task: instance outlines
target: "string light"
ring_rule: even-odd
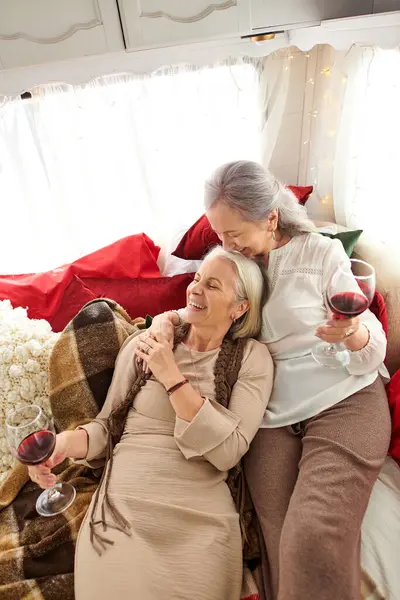
[[[330,194],[326,194],[321,200],[321,204],[323,204],[325,205],[331,202],[332,202],[332,195]]]
[[[335,137],[336,133],[336,130],[332,129],[328,131],[328,136],[332,138]]]
[[[310,58],[311,54],[310,56],[310,53],[307,53],[303,55],[307,58]]]
[[[318,110],[314,110],[310,112],[309,111],[309,116],[313,118],[316,118],[318,114]]]
[[[324,76],[330,77],[332,74],[331,68],[327,67],[321,70],[321,74],[326,75]]]
[[[313,86],[315,83],[314,79],[312,79],[311,77],[308,81],[308,83],[312,84]]]

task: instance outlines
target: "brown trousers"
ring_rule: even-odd
[[[390,418],[386,394],[382,380],[379,376],[374,383],[302,424],[300,435],[295,435],[289,427],[259,430],[245,458],[245,473],[264,537],[267,556],[267,583],[270,595],[268,600],[361,600],[360,545],[361,526],[372,489],[387,453],[390,437]]]

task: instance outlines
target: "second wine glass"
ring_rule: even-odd
[[[6,417],[6,432],[9,445],[13,454],[21,463],[31,466],[40,465],[50,458],[53,453],[56,442],[56,435],[52,418],[47,416],[38,405],[22,405],[10,410]],[[57,483],[54,487],[47,489],[38,497],[36,505],[37,512],[42,516],[52,516],[62,512],[68,508],[75,499],[76,491],[69,483]]]
[[[334,319],[349,319],[360,315],[369,308],[375,293],[375,270],[371,265],[361,260],[350,259],[350,269],[348,264],[339,265],[334,272],[328,285],[327,294],[327,302]],[[313,358],[320,364],[332,368],[346,367],[350,360],[350,354],[343,343],[331,343],[320,341],[312,349]]]

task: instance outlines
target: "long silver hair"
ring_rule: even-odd
[[[219,202],[224,202],[231,208],[238,210],[246,221],[255,222],[263,222],[274,209],[278,209],[278,228],[281,233],[294,236],[315,231],[315,226],[307,216],[305,208],[299,203],[294,194],[275,178],[271,173],[256,162],[243,160],[227,163],[217,168],[205,184],[205,192],[204,199],[206,210]]]

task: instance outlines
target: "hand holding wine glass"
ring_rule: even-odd
[[[44,462],[38,465],[28,465],[28,470],[31,480],[37,483],[39,487],[45,489],[52,487],[56,484],[56,476],[52,473],[52,469],[63,462],[67,457],[67,440],[63,434],[58,434],[55,438],[55,446],[52,455]]]
[[[43,410],[37,405],[21,405],[8,412],[6,419],[6,432],[9,445],[14,456],[22,463],[33,469],[33,473],[39,474],[39,465],[41,465],[42,475],[46,474],[45,478],[40,477],[41,487],[48,487],[41,483],[54,482],[54,476],[50,475],[50,467],[42,466],[51,459],[50,465],[60,464],[64,458],[60,442],[56,448],[56,437],[53,420],[45,414]],[[58,483],[47,489],[38,497],[36,505],[37,512],[43,516],[52,516],[64,511],[71,505],[75,498],[76,491],[69,483]]]
[[[327,289],[327,303],[333,314],[333,320],[326,326],[319,329],[329,341],[318,342],[312,351],[312,355],[318,363],[331,368],[343,367],[349,364],[350,355],[342,341],[356,333],[359,325],[358,317],[370,306],[375,293],[375,272],[372,266],[362,260],[350,259],[350,268],[346,265],[339,265],[332,276]]]

